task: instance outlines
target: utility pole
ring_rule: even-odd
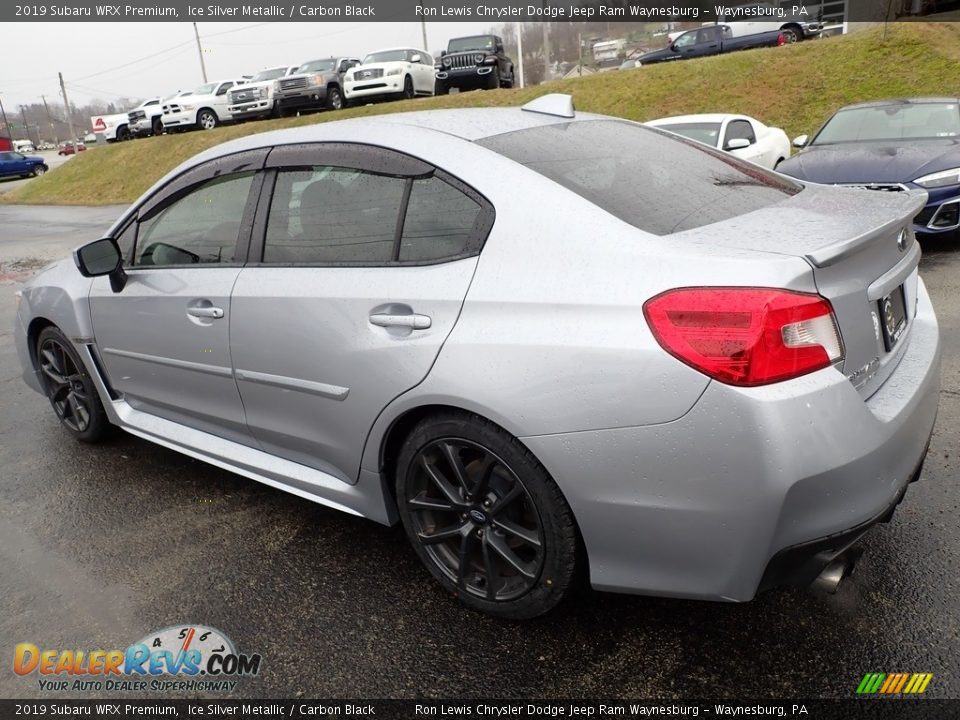
[[[44,95],[41,95],[49,125],[54,137],[55,143],[59,148],[59,137],[46,100]]]
[[[4,124],[4,129],[7,135],[12,139],[12,137],[9,125],[2,102],[2,99],[0,99],[0,115],[2,115]]]
[[[519,73],[519,86],[522,90],[524,86],[523,55],[522,35],[523,33],[523,23],[517,21],[516,26],[518,47]]]
[[[33,139],[30,133],[30,127],[26,119],[24,106],[20,104],[21,115],[23,122],[24,126],[24,130],[26,134],[26,139],[32,143]],[[37,140],[37,144],[39,144],[39,137]]]
[[[578,33],[578,76],[582,76],[583,62],[583,50],[582,33]]]
[[[197,27],[197,23],[193,21],[193,26],[200,62],[202,72],[203,82],[207,83],[207,74],[204,61],[202,48]]]
[[[428,46],[428,43],[426,27],[426,23],[425,19],[421,19],[422,38],[423,44],[423,50],[428,53],[430,53],[430,50]]]
[[[75,134],[71,109],[62,75],[62,73],[58,72],[59,80],[67,117],[68,126],[70,135],[69,142],[76,143],[76,138]]]
[[[543,81],[546,82],[550,80],[552,75],[550,65],[550,52],[549,29],[549,22],[545,20],[542,23],[542,43],[544,63],[544,76]],[[543,3],[545,10],[546,8],[546,0]]]

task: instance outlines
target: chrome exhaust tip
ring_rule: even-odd
[[[842,553],[832,560],[811,583],[812,588],[831,594],[835,594],[843,580],[852,573],[857,556],[853,553]]]

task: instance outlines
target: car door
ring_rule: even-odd
[[[219,120],[223,120],[230,119],[230,114],[228,110],[229,102],[228,92],[232,87],[242,83],[236,83],[232,81],[227,81],[220,84],[215,91],[213,103],[214,107],[212,108],[217,115]]]
[[[0,152],[0,176],[5,176],[11,174],[15,174],[14,167],[15,169],[15,163],[10,156],[13,154],[10,152]]]
[[[113,292],[109,278],[95,278],[90,291],[90,308],[97,345],[110,383],[133,408],[244,444],[256,445],[246,427],[243,408],[233,374],[229,345],[230,294],[246,256],[250,227],[262,176],[256,172],[266,157],[267,149],[237,154],[205,164],[177,178],[142,205],[117,239],[125,256],[126,284],[120,292]]]
[[[427,374],[457,318],[493,217],[491,205],[474,191],[419,160],[380,148],[345,143],[277,147],[268,158],[269,173],[258,212],[250,263],[240,272],[232,297],[231,350],[249,429],[267,452],[319,469],[349,483],[356,483],[364,442],[378,414],[396,397],[420,382]]]
[[[417,87],[417,91],[421,93],[433,94],[435,86],[435,70],[432,56],[424,51],[418,51],[419,59],[415,67],[418,75]]]

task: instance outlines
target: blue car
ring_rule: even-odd
[[[0,154],[0,177],[18,176],[25,177],[42,175],[49,169],[43,158],[34,156],[26,156],[18,152],[10,151],[2,151]]]
[[[861,186],[871,190],[886,191],[927,190],[929,202],[914,219],[914,230],[921,235],[960,238],[960,98],[915,98],[864,103],[840,108],[821,128],[811,141],[804,134],[793,141],[794,146],[802,148],[798,154],[780,164],[776,170],[797,179],[826,184]]]

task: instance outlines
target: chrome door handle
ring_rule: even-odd
[[[374,325],[385,328],[396,327],[401,327],[419,330],[431,328],[432,321],[429,316],[417,314],[373,314],[369,316],[369,322]]]
[[[188,307],[187,313],[195,317],[219,319],[224,317],[224,312],[220,307]]]

